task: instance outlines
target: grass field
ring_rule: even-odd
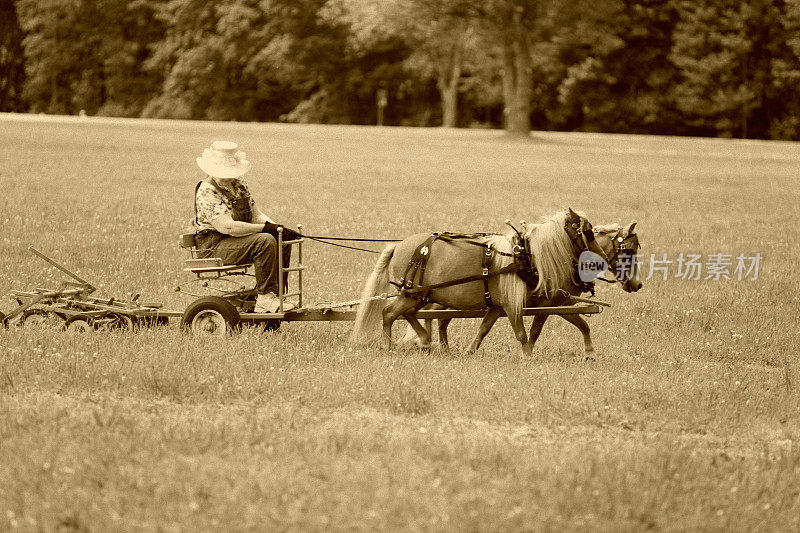
[[[568,206],[585,211],[593,224],[636,220],[644,253],[676,259],[679,253],[763,254],[758,280],[688,281],[656,275],[635,295],[604,285],[598,291],[614,308],[590,319],[598,359],[583,363],[580,333],[557,317],[548,322],[530,360],[522,359],[508,324],[500,322],[476,355],[462,354],[478,322],[465,320],[451,327],[452,352],[357,349],[348,346],[349,324],[289,324],[272,334],[249,329],[229,338],[205,340],[185,336],[176,328],[71,335],[52,328],[0,330],[0,530],[54,531],[337,530],[508,531],[641,530],[784,531],[800,529],[800,304],[799,300],[800,144],[578,134],[536,134],[528,141],[506,139],[497,132],[210,123],[19,120],[5,115],[0,122],[0,294],[15,288],[54,286],[63,277],[25,250],[32,243],[98,285],[103,295],[123,297],[133,292],[178,310],[189,302],[171,289],[184,278],[177,238],[192,216],[192,191],[200,175],[193,159],[214,139],[238,140],[255,166],[247,178],[264,211],[285,224],[304,223],[310,233],[393,238],[420,231],[499,231],[505,218],[534,220]],[[307,245],[306,295],[310,302],[356,298],[376,256],[313,244]]]

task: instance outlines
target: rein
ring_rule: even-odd
[[[364,242],[386,243],[401,242],[401,239],[380,239],[315,236],[300,234],[300,237],[316,241],[321,243],[353,250],[377,254],[382,252],[364,248],[339,244],[331,241]],[[442,233],[432,233],[438,239],[446,241],[457,241],[485,248],[488,248],[488,244],[470,240],[476,238],[500,235],[489,233],[461,234],[444,232]],[[496,254],[507,257],[516,257],[515,254],[494,250]]]
[[[401,239],[381,239],[359,238],[336,237],[328,236],[318,236],[302,235],[302,237],[317,240],[321,242],[328,241],[339,241],[362,242],[401,242]]]
[[[339,237],[327,236],[315,236],[299,234],[300,238],[304,238],[325,244],[352,250],[361,251],[376,254],[380,254],[380,251],[359,247],[340,244],[331,241],[364,242],[374,242],[378,243],[382,242],[389,243],[402,241],[399,239],[382,239],[360,238]]]
[[[305,235],[300,235],[300,237],[316,241],[325,244],[329,245],[348,249],[353,250],[366,252],[375,254],[379,254],[382,252],[378,251],[364,248],[335,243],[324,240],[320,237],[309,236]],[[376,240],[375,241],[369,240],[363,240],[366,242],[385,242]],[[353,239],[336,239],[339,240],[348,241]],[[388,242],[400,242],[398,241],[385,241]]]

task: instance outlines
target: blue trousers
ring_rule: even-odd
[[[225,265],[234,265],[252,263],[256,280],[256,290],[260,295],[271,292],[278,293],[278,275],[277,246],[276,240],[272,235],[265,233],[258,233],[241,237],[237,237],[216,233],[211,233],[204,236],[196,235],[197,248],[211,249],[210,257],[220,257]],[[283,263],[285,267],[289,265],[291,249],[291,245],[283,245]],[[285,273],[284,278],[284,286],[286,286],[287,278]]]

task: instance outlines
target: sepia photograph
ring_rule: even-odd
[[[800,324],[800,236],[800,0],[0,0],[0,532],[779,532],[800,530]]]

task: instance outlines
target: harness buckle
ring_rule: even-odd
[[[484,276],[488,276],[489,274],[489,269],[488,267],[484,267],[482,270],[482,275]]]

